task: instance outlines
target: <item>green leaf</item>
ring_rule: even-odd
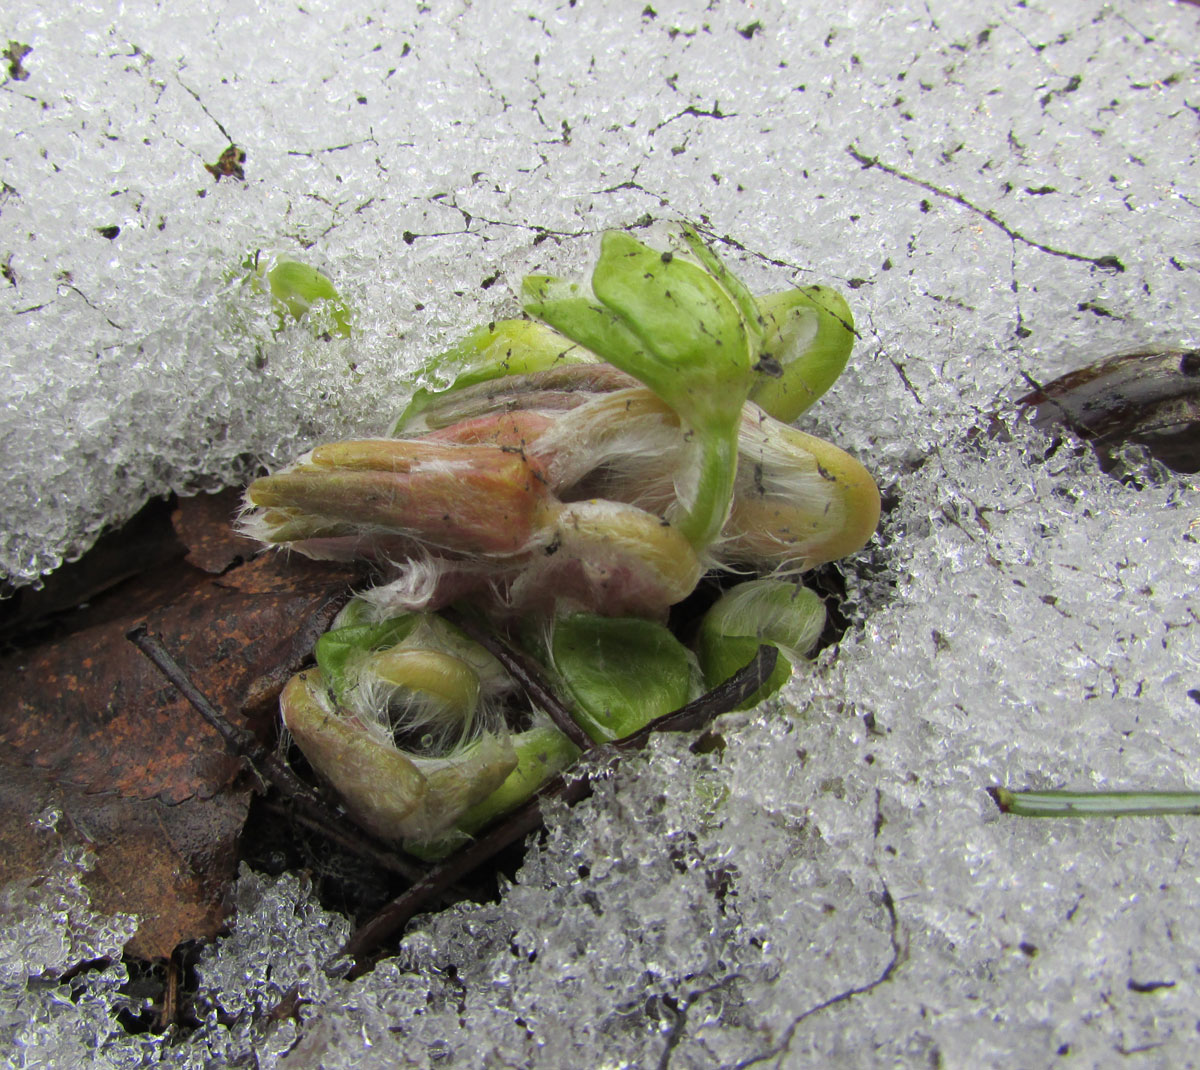
[[[427,371],[445,376],[456,373],[451,385],[443,389],[419,388],[394,426],[393,435],[401,434],[427,408],[437,400],[469,386],[507,376],[543,371],[559,365],[595,362],[595,356],[545,324],[534,320],[504,320],[478,328],[427,364]]]
[[[494,792],[465,812],[456,827],[463,832],[473,834],[495,818],[526,801],[549,779],[569,766],[579,756],[579,750],[565,735],[552,725],[542,725],[511,736],[510,740],[517,757],[517,766]]]
[[[747,292],[693,233],[688,240],[694,249],[703,249],[701,265],[667,251],[656,251],[623,232],[607,232],[602,239],[601,254],[592,276],[593,297],[581,286],[547,276],[530,276],[524,281],[525,309],[647,386],[678,414],[690,433],[696,470],[682,481],[689,489],[679,517],[673,520],[694,547],[705,548],[718,537],[729,511],[736,468],[736,438],[742,409],[754,379],[761,332],[759,315]]]
[[[800,661],[816,642],[824,626],[825,612],[821,599],[811,590],[780,580],[763,579],[738,585],[722,596],[703,618],[697,640],[698,653],[706,684],[710,688],[718,686],[748,664],[762,643],[773,643],[782,653],[770,678],[741,708],[751,708],[780,689],[789,678],[794,664]]]
[[[845,368],[855,339],[854,321],[848,304],[838,292],[830,287],[816,285],[769,295],[758,301],[765,329],[756,379],[749,398],[777,419],[790,424],[827,391]],[[779,374],[769,374],[768,368]]]
[[[652,720],[687,703],[692,688],[692,660],[686,648],[662,625],[641,619],[604,617],[588,614],[574,614],[557,619],[551,641],[551,660],[577,713],[576,719],[592,739],[598,742],[616,740],[637,731]]]
[[[353,667],[372,652],[398,644],[411,633],[419,621],[420,615],[412,612],[380,623],[365,623],[339,627],[327,632],[318,639],[314,653],[321,673],[339,705],[346,703],[347,694],[356,682]]]
[[[645,348],[646,358],[625,369],[656,392],[688,424],[703,431],[721,433],[735,424],[752,381],[750,341],[742,314],[726,289],[703,267],[668,252],[657,252],[623,232],[608,232],[602,240],[601,253],[591,281],[597,300],[616,314]]]
[[[600,304],[578,284],[547,275],[529,275],[523,281],[523,306],[527,312],[548,324],[558,332],[617,367],[636,376],[634,369],[648,363],[650,359],[640,341],[616,313]]]
[[[683,236],[691,252],[728,293],[737,305],[745,323],[752,334],[758,334],[761,327],[762,315],[756,300],[745,285],[724,263],[710,246],[702,240],[692,227],[684,227]]]
[[[278,310],[299,320],[318,302],[329,302],[334,326],[334,333],[344,338],[351,335],[350,313],[332,282],[318,270],[301,262],[283,258],[261,258],[256,255],[247,262],[254,272],[252,278],[255,289],[262,290],[264,281]]]

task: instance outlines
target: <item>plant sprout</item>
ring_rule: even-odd
[[[522,285],[527,318],[482,326],[428,364],[442,388],[418,388],[388,437],[324,444],[248,488],[242,531],[315,558],[370,560],[380,571],[380,583],[356,597],[316,646],[316,666],[293,677],[282,697],[283,721],[315,770],[335,787],[356,819],[377,835],[424,857],[439,857],[524,800],[576,758],[582,746],[624,739],[740,671],[765,641],[784,654],[752,704],[777,691],[811,650],[825,623],[824,606],[797,578],[806,570],[855,551],[870,538],[879,517],[879,494],[867,470],[843,450],[788,426],[831,385],[847,362],[854,322],[841,295],[819,285],[756,298],[690,228],[672,250],[656,250],[619,231],[606,234],[589,283],[532,275]],[[508,674],[482,646],[439,615],[447,608],[498,633],[541,667],[566,709],[566,722],[553,723],[540,708],[518,710]],[[703,613],[690,646],[668,624],[671,609],[692,595],[710,571],[726,589]],[[267,271],[274,296],[295,314],[281,288],[291,285],[300,298],[334,300],[308,273]]]
[[[284,256],[268,256],[256,252],[242,263],[252,293],[269,293],[282,327],[286,317],[298,321],[316,306],[326,305],[332,318],[332,334],[345,338],[351,336],[351,321],[350,312],[332,282],[323,274],[311,266]]]

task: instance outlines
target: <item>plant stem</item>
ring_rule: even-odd
[[[732,500],[738,460],[737,423],[729,433],[704,433],[694,430],[690,432],[698,438],[699,462],[700,469],[693,500],[685,513],[675,522],[680,532],[698,552],[702,552],[719,536],[728,516]]]
[[[1200,792],[1140,791],[1076,792],[1069,791],[1014,792],[1004,788],[989,788],[989,792],[1002,812],[1025,817],[1108,817],[1131,816],[1200,816]]]

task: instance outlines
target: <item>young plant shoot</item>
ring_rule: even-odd
[[[843,450],[787,426],[832,384],[846,363],[855,332],[847,303],[827,286],[811,286],[756,298],[693,231],[685,230],[675,250],[657,250],[620,231],[605,234],[589,284],[529,275],[522,288],[528,320],[507,320],[479,328],[430,363],[428,385],[417,390],[388,437],[325,444],[248,488],[241,528],[264,542],[320,558],[372,560],[383,575],[351,603],[316,647],[317,666],[295,676],[282,696],[283,721],[315,770],[332,785],[365,828],[424,857],[437,857],[469,838],[574,761],[581,745],[620,741],[737,673],[766,642],[784,655],[750,704],[777,691],[816,643],[826,618],[820,598],[798,584],[801,572],[859,549],[871,536],[879,516],[879,494],[868,472]],[[513,683],[494,657],[437,614],[450,605],[536,662],[555,690],[574,743],[538,709],[520,708]],[[277,266],[266,273],[274,296],[294,315],[306,300],[337,300],[326,279]],[[668,614],[712,571],[725,589],[695,627],[672,632]]]

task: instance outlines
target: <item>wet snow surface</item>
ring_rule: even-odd
[[[59,872],[0,897],[0,1047],[12,1066],[346,1067],[439,1066],[1193,1066],[1198,1020],[1200,828],[1195,820],[1043,821],[1001,817],[985,788],[1198,788],[1200,498],[1191,484],[1130,456],[1123,484],[1069,440],[1056,442],[1016,421],[1013,399],[1072,366],[1135,346],[1200,343],[1200,79],[1195,54],[1200,8],[1166,1],[1061,4],[819,3],[605,4],[210,5],[198,15],[146,4],[45,7],[17,0],[0,13],[0,41],[11,41],[0,87],[0,373],[3,377],[0,568],[27,584],[158,492],[214,488],[255,461],[282,462],[320,438],[384,430],[422,360],[478,322],[516,312],[513,288],[528,270],[581,271],[605,228],[685,218],[702,225],[756,290],[825,280],[848,293],[862,332],[851,369],[805,425],[853,450],[877,475],[893,506],[872,546],[845,565],[851,631],[778,701],[723,722],[724,752],[694,756],[684,740],[664,739],[576,809],[559,811],[498,904],[461,906],[413,925],[397,957],[349,985],[323,974],[348,925],[313,902],[303,876],[240,879],[234,932],[205,951],[199,972],[209,1020],[190,1037],[127,1036],[115,1022],[123,965],[54,979],[77,962],[113,954],[135,923],[89,910],[85,856],[66,848]],[[296,255],[328,272],[357,313],[358,339],[326,342],[301,325],[280,333],[236,284],[239,263],[255,250]],[[207,173],[232,140],[247,151],[244,182]],[[264,1016],[296,984],[300,1022]]]

